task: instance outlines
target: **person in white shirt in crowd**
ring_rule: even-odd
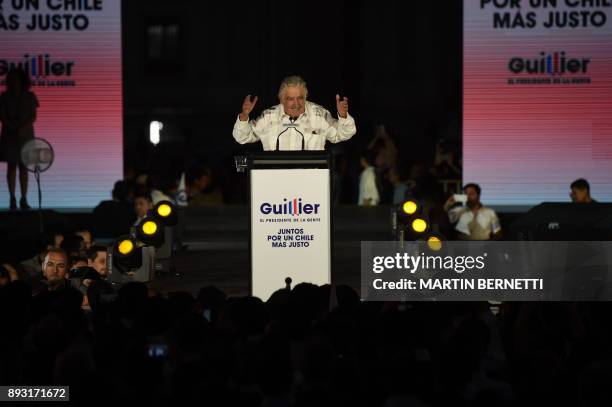
[[[380,201],[380,196],[377,185],[376,178],[376,169],[374,165],[375,159],[374,153],[370,150],[366,150],[362,154],[360,163],[363,170],[361,173],[359,183],[359,188],[358,205],[365,206],[376,206]]]
[[[248,94],[243,101],[242,109],[236,120],[233,130],[233,136],[238,143],[243,144],[261,141],[264,150],[268,151],[279,150],[324,150],[326,141],[336,143],[350,139],[356,132],[355,119],[348,114],[348,98],[336,95],[336,106],[338,114],[338,119],[334,118],[329,111],[317,104],[307,101],[308,91],[305,80],[298,76],[289,76],[282,81],[278,95],[280,104],[263,111],[257,119],[249,121],[249,116],[259,99]]]
[[[445,204],[444,209],[448,212],[450,223],[456,223],[455,228],[460,240],[497,240],[501,239],[502,233],[500,222],[497,215],[493,209],[483,206],[480,201],[481,189],[479,185],[473,183],[469,183],[464,186],[463,190],[467,197],[466,206],[453,206],[457,203],[452,195]]]

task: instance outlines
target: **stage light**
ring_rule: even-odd
[[[154,246],[158,248],[163,244],[165,239],[164,234],[165,229],[155,218],[147,216],[141,220],[138,224],[136,228],[136,238],[140,241],[146,245]]]
[[[428,227],[427,223],[424,219],[420,218],[415,218],[411,223],[412,230],[417,233],[422,233],[426,231]]]
[[[423,203],[413,199],[408,199],[396,207],[392,214],[392,232],[395,237],[400,240],[422,240],[423,234],[430,229],[428,213],[428,207],[423,205]]]
[[[142,263],[142,258],[141,251],[137,249],[137,242],[130,236],[122,236],[114,241],[112,249],[112,257],[111,266],[113,267],[122,273],[126,273],[134,269],[141,267]]]
[[[395,211],[397,219],[400,223],[406,224],[410,224],[413,219],[419,215],[422,211],[422,206],[418,201],[411,199],[405,201],[397,206]]]
[[[151,121],[149,127],[149,139],[150,141],[153,145],[157,145],[160,141],[160,132],[163,128],[163,123],[162,123],[158,121]]]
[[[162,224],[166,226],[175,226],[178,221],[178,217],[176,205],[169,201],[165,200],[157,203],[151,212],[151,216]]]
[[[107,252],[107,262],[109,274],[109,282],[121,284],[133,281],[138,281],[145,282],[152,281],[155,275],[155,249],[150,246],[144,246],[132,236],[127,235],[117,238]]]
[[[413,215],[417,211],[418,207],[417,203],[415,201],[409,200],[405,202],[404,202],[402,206],[402,210],[405,214],[409,215]]]
[[[436,236],[429,236],[427,239],[427,244],[429,248],[430,249],[434,251],[438,251],[442,249],[442,240]]]
[[[436,231],[430,231],[426,233],[418,240],[423,242],[423,249],[427,251],[439,253],[443,251],[445,252],[449,250],[449,247],[445,244],[446,238],[444,235]],[[435,230],[435,224],[433,227]]]
[[[157,214],[165,218],[171,214],[172,210],[170,206],[166,204],[161,204],[157,209]]]
[[[146,235],[153,235],[156,233],[158,226],[157,228],[157,224],[153,221],[147,221],[143,223],[142,228],[142,232]]]
[[[133,251],[135,246],[131,239],[125,239],[121,241],[120,241],[118,245],[118,252],[123,255],[127,255]]]

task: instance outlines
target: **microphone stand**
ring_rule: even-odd
[[[37,184],[38,194],[38,201],[39,223],[39,230],[41,236],[44,232],[44,227],[42,211],[42,197],[40,183],[40,168],[39,164],[36,164],[34,172],[35,179]]]
[[[280,136],[290,129],[292,128],[298,132],[302,137],[302,146],[301,151],[305,151],[305,138],[303,133],[299,130],[298,130],[297,126],[289,126],[286,129],[279,133],[278,137],[277,135],[276,151],[279,151],[280,144]],[[292,125],[296,119],[291,118],[293,119],[290,119]]]

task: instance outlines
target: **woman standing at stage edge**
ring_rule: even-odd
[[[7,182],[10,194],[10,210],[17,210],[16,195],[16,180],[17,168],[19,168],[19,176],[21,197],[20,202],[20,209],[30,209],[27,200],[28,178],[28,170],[21,164],[20,155],[22,146],[28,141],[34,138],[34,131],[33,124],[36,119],[37,109],[39,105],[36,95],[30,89],[31,83],[28,75],[23,69],[11,69],[6,76],[6,90],[0,96],[0,120],[2,127],[0,135],[0,161],[7,161]]]

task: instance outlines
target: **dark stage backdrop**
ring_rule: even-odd
[[[460,146],[462,21],[461,2],[361,2],[357,1],[297,2],[260,1],[238,5],[232,2],[170,1],[124,1],[124,59],[126,122],[126,165],[140,170],[151,163],[172,168],[169,172],[179,172],[184,162],[208,160],[213,167],[229,171],[233,165],[232,154],[249,149],[260,149],[259,145],[242,147],[233,140],[231,131],[245,94],[257,94],[260,98],[254,114],[278,102],[277,91],[282,78],[291,74],[301,74],[307,81],[311,99],[334,112],[336,92],[349,97],[350,111],[357,121],[358,133],[353,140],[335,147],[350,156],[349,171],[357,172],[358,155],[371,138],[374,124],[385,124],[401,150],[403,171],[414,161],[432,162],[436,139],[445,138]],[[162,57],[151,57],[147,27],[178,27],[176,48],[169,46],[161,50]],[[153,148],[148,141],[148,124],[152,119],[164,122],[160,146]],[[136,157],[148,157],[148,162],[129,162]]]

